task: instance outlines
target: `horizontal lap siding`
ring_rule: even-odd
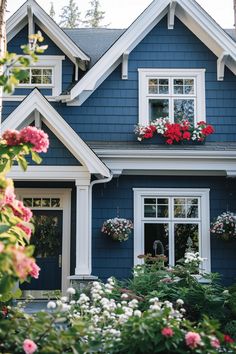
[[[127,278],[131,273],[131,269],[133,265],[133,241],[132,236],[127,242],[121,243],[110,240],[108,236],[101,233],[101,226],[105,219],[117,217],[117,209],[119,212],[119,216],[133,220],[133,188],[210,188],[210,198],[211,220],[224,211],[229,210],[236,211],[236,201],[234,197],[236,193],[236,181],[233,179],[227,179],[223,177],[201,177],[139,176],[122,176],[107,184],[94,186],[93,195],[93,240],[92,244],[93,250],[93,274],[98,276],[103,279],[113,275],[119,278]],[[221,273],[224,284],[228,284],[236,280],[236,242],[229,244],[212,237],[211,242],[212,271]]]

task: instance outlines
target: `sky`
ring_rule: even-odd
[[[101,9],[107,13],[104,20],[104,24],[109,24],[109,27],[114,28],[127,28],[135,19],[153,0],[100,0]],[[224,28],[233,28],[234,23],[233,0],[197,0],[200,5]],[[7,11],[7,17],[11,16],[26,0],[8,0]],[[69,0],[52,0],[56,14],[56,20],[58,21],[61,8],[69,3]],[[89,7],[89,0],[74,0],[76,1],[81,12],[81,17],[83,18],[86,11]],[[50,0],[36,0],[48,13],[50,8]]]

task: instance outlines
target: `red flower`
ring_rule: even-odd
[[[3,317],[6,317],[8,313],[8,310],[6,306],[3,306],[1,310]]]
[[[183,133],[183,139],[190,140],[191,136],[190,132],[186,131]]]
[[[224,341],[228,343],[234,343],[233,337],[232,339],[229,335],[224,335]]]

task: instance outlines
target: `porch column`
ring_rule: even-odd
[[[90,237],[91,234],[89,229],[90,227],[90,221],[89,198],[89,189],[90,181],[86,181],[76,180],[76,261],[75,276],[91,276],[91,241]]]

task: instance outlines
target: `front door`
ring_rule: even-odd
[[[30,283],[25,282],[19,287],[23,290],[57,290],[61,289],[62,243],[62,224],[63,210],[40,210],[34,209],[33,211],[35,231],[31,238],[31,242],[35,247],[34,257],[36,258],[36,262],[41,269],[38,279],[31,279]]]

